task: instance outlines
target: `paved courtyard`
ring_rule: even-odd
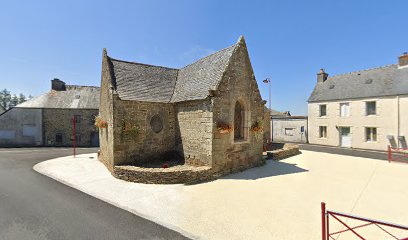
[[[151,185],[131,183],[113,178],[101,163],[97,161],[96,154],[84,154],[76,158],[66,157],[50,160],[38,164],[33,168],[39,172],[105,201],[173,229],[193,238],[210,239],[319,239],[321,230],[320,224],[320,202],[326,202],[329,209],[405,225],[408,225],[408,164],[390,163],[386,161],[302,150],[302,154],[279,162],[269,161],[265,166],[230,175],[215,181],[194,185]],[[337,239],[350,239],[345,234]]]

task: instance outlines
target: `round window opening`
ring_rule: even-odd
[[[158,115],[154,115],[151,119],[150,123],[151,127],[151,129],[156,133],[160,133],[163,128],[163,123],[161,117]]]

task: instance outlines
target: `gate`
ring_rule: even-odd
[[[322,240],[341,239],[359,239],[363,240],[380,239],[384,240],[389,239],[404,240],[408,240],[408,226],[404,226],[390,223],[343,213],[327,210],[324,201],[321,204],[322,232]],[[341,228],[332,232],[329,228],[335,224]]]

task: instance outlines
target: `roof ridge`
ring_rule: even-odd
[[[178,68],[176,78],[174,82],[174,85],[172,95],[170,96],[169,103],[171,103],[173,99],[175,92],[178,79],[180,70]]]
[[[99,88],[101,87],[95,86],[81,85],[75,85],[67,84],[64,86],[69,87],[78,87],[93,88]]]
[[[109,59],[112,60],[120,62],[134,64],[146,66],[152,67],[156,67],[168,69],[173,70],[178,70],[180,69],[167,67],[155,65],[142,63],[136,62],[127,61],[123,60],[116,59],[108,56]]]
[[[192,65],[196,63],[201,60],[205,59],[213,55],[228,49],[236,46],[239,43],[236,43],[230,46],[219,50],[206,56],[199,59],[195,61],[194,62],[187,65],[179,69],[182,69],[187,68],[187,67]]]
[[[335,77],[347,75],[361,72],[369,71],[379,69],[389,68],[390,67],[398,65],[396,64],[386,64],[388,65],[384,65],[382,66],[376,67],[360,70],[349,72],[338,74],[331,76],[328,77],[329,79]]]
[[[13,107],[11,107],[8,109],[0,113],[0,116],[4,115],[6,113],[16,107],[17,105]]]

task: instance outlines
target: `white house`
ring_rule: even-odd
[[[317,75],[317,83],[308,101],[309,128],[309,143],[316,144],[367,149],[386,150],[388,145],[392,145],[406,148],[408,133],[408,54],[404,53],[399,59],[399,63],[371,69],[343,74],[330,77],[322,69]]]

